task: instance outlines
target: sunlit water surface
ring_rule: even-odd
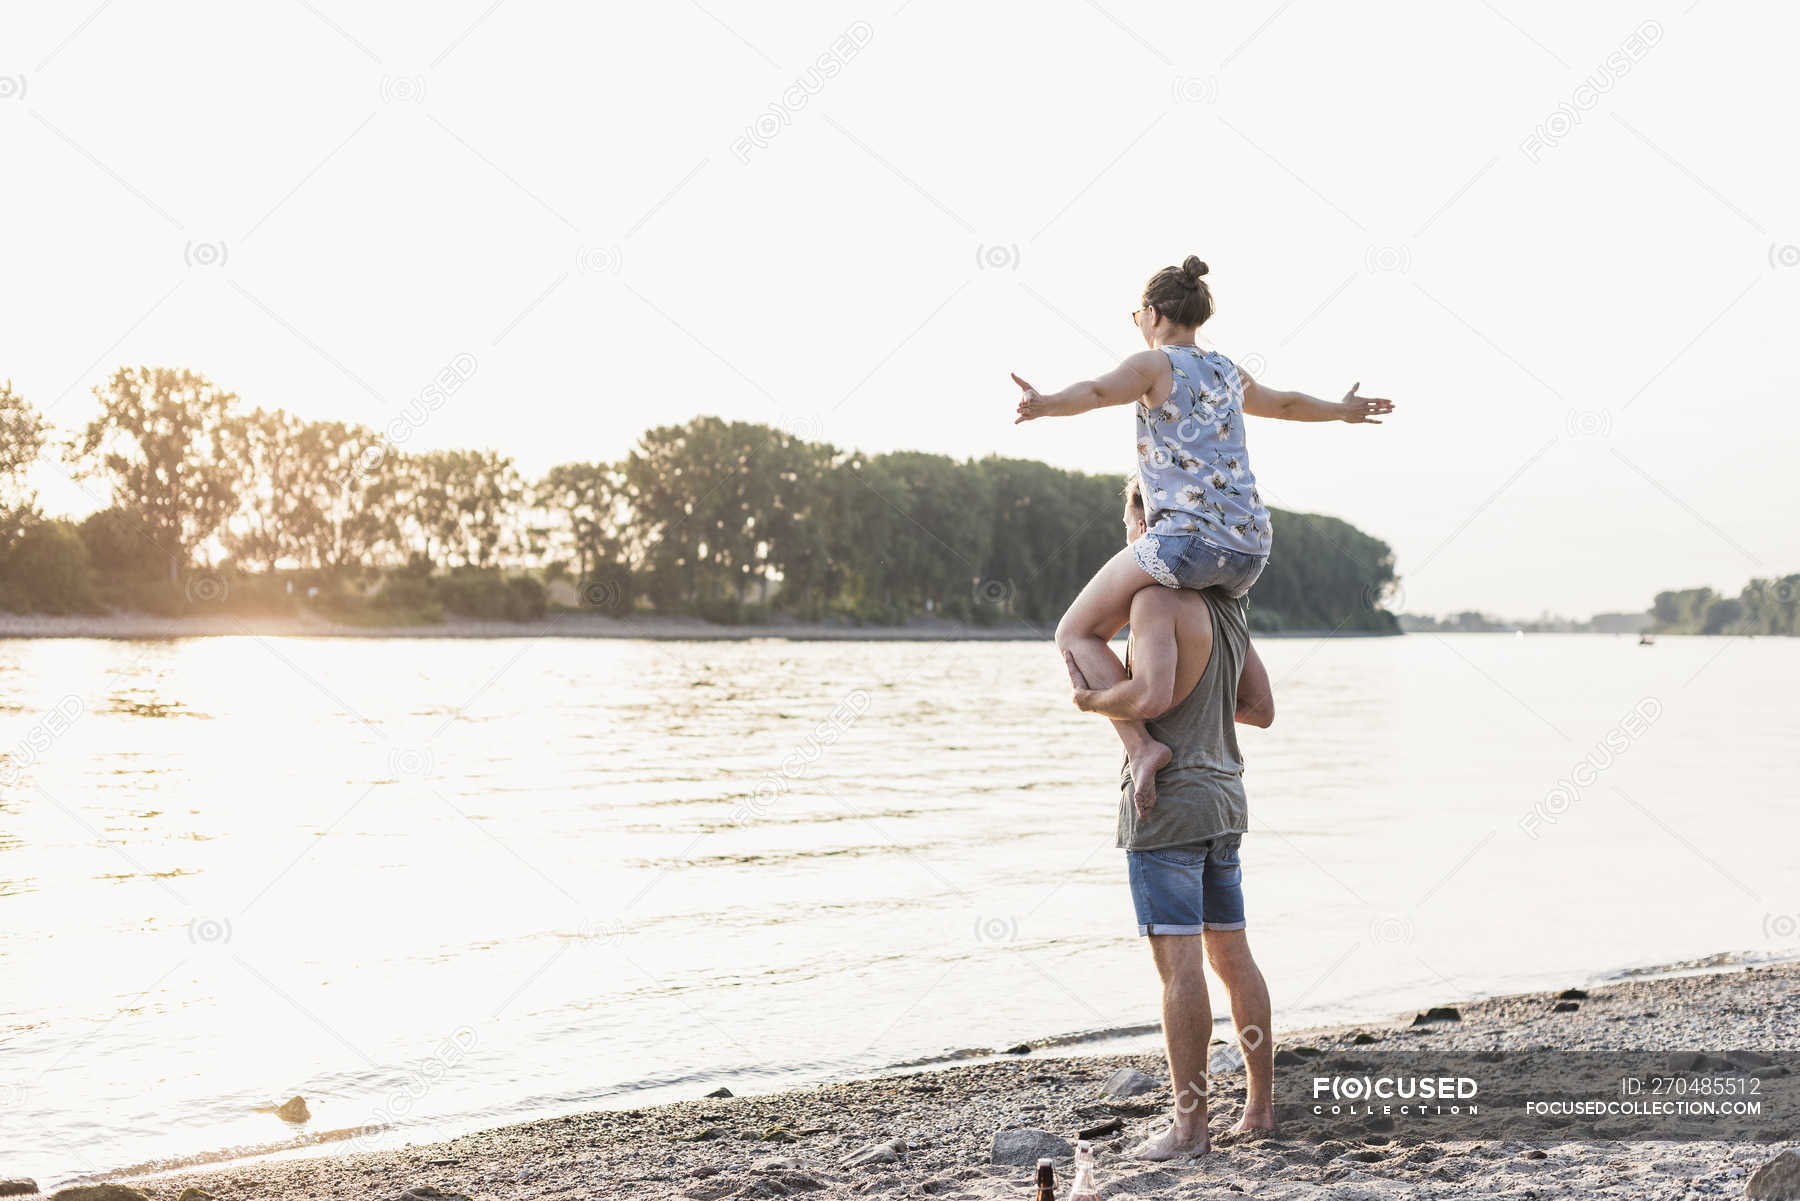
[[[259,1107],[303,1094],[316,1132],[387,1126],[354,1146],[390,1145],[529,1117],[803,1083],[1050,1035],[1137,1027],[1156,1019],[1156,985],[1113,844],[1117,752],[1106,727],[1068,707],[1063,670],[1048,645],[1017,643],[664,643],[588,640],[227,640],[0,642],[0,813],[0,1169],[48,1182],[155,1159],[282,1142],[293,1130]],[[1723,951],[1791,952],[1800,920],[1795,754],[1800,742],[1800,641],[1412,635],[1403,639],[1263,642],[1281,705],[1275,729],[1244,731],[1253,829],[1244,847],[1250,927],[1284,1025],[1378,1016],[1484,993],[1584,982],[1611,972]]]

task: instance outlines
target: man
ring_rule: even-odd
[[[1210,1148],[1206,1078],[1213,1021],[1203,965],[1209,961],[1226,988],[1248,1078],[1245,1112],[1231,1133],[1272,1128],[1270,1008],[1267,988],[1247,943],[1238,844],[1247,827],[1247,803],[1233,721],[1269,727],[1275,712],[1266,670],[1251,650],[1242,605],[1215,593],[1154,587],[1139,591],[1131,608],[1131,643],[1168,638],[1178,646],[1177,655],[1143,656],[1147,670],[1107,689],[1091,690],[1072,660],[1068,660],[1077,706],[1119,720],[1145,720],[1153,736],[1173,749],[1172,761],[1158,773],[1156,805],[1140,816],[1128,772],[1122,774],[1117,844],[1127,851],[1130,883],[1141,935],[1147,936],[1163,985],[1163,1021],[1174,1099],[1174,1123],[1130,1152],[1138,1158],[1159,1160],[1206,1152]],[[1145,533],[1146,513],[1135,479],[1127,487],[1125,522],[1128,543]]]

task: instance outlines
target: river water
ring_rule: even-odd
[[[0,1171],[56,1181],[131,1164],[281,1144],[294,1130],[260,1108],[303,1094],[315,1133],[383,1127],[345,1145],[387,1145],[538,1116],[696,1096],[719,1085],[756,1092],[1056,1035],[1127,1032],[1156,1021],[1156,985],[1112,844],[1118,753],[1107,728],[1067,706],[1065,673],[1048,644],[245,638],[0,641],[0,1106]],[[1274,729],[1243,731],[1253,823],[1244,850],[1250,931],[1283,1025],[1375,1018],[1486,993],[1570,984],[1717,952],[1788,955],[1800,944],[1795,751],[1800,745],[1800,640],[1416,635],[1392,639],[1264,640],[1281,712]]]

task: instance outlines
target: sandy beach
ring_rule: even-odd
[[[1446,996],[1457,1017],[1398,1014],[1389,1022],[1277,1033],[1278,1132],[1234,1139],[1225,1134],[1241,1107],[1243,1075],[1217,1047],[1211,1123],[1216,1143],[1209,1155],[1159,1164],[1131,1161],[1123,1152],[1163,1121],[1170,1100],[1160,1054],[1069,1057],[1050,1047],[945,1067],[761,1096],[703,1098],[654,1108],[589,1113],[504,1127],[439,1143],[307,1158],[249,1160],[117,1179],[160,1201],[174,1201],[190,1186],[224,1199],[683,1197],[704,1201],[727,1197],[906,1195],[978,1199],[1028,1196],[1035,1153],[1057,1156],[1061,1189],[1068,1183],[1066,1142],[1087,1130],[1097,1147],[1103,1196],[1302,1198],[1683,1198],[1743,1196],[1751,1176],[1800,1137],[1800,963],[1746,968],[1700,962],[1671,975],[1464,1003]],[[1480,1121],[1448,1113],[1410,1118],[1324,1116],[1296,1100],[1321,1073],[1403,1071],[1416,1062],[1510,1064],[1540,1056],[1550,1078],[1566,1078],[1571,1051],[1628,1065],[1644,1078],[1711,1082],[1754,1091],[1763,1113],[1731,1123],[1698,1118],[1644,1136],[1613,1120],[1555,1118],[1532,1125],[1492,1111]],[[1148,1074],[1133,1096],[1103,1094],[1121,1068]],[[1751,1196],[1783,1196],[1779,1165],[1766,1171]],[[995,1163],[998,1133],[1002,1143],[1027,1146],[1020,1163]]]

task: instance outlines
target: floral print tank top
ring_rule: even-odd
[[[1173,386],[1167,400],[1157,407],[1135,404],[1140,480],[1151,532],[1158,535],[1193,534],[1219,547],[1265,557],[1273,541],[1270,516],[1260,497],[1248,461],[1244,425],[1242,377],[1234,363],[1222,354],[1189,346],[1163,346],[1173,368]]]

